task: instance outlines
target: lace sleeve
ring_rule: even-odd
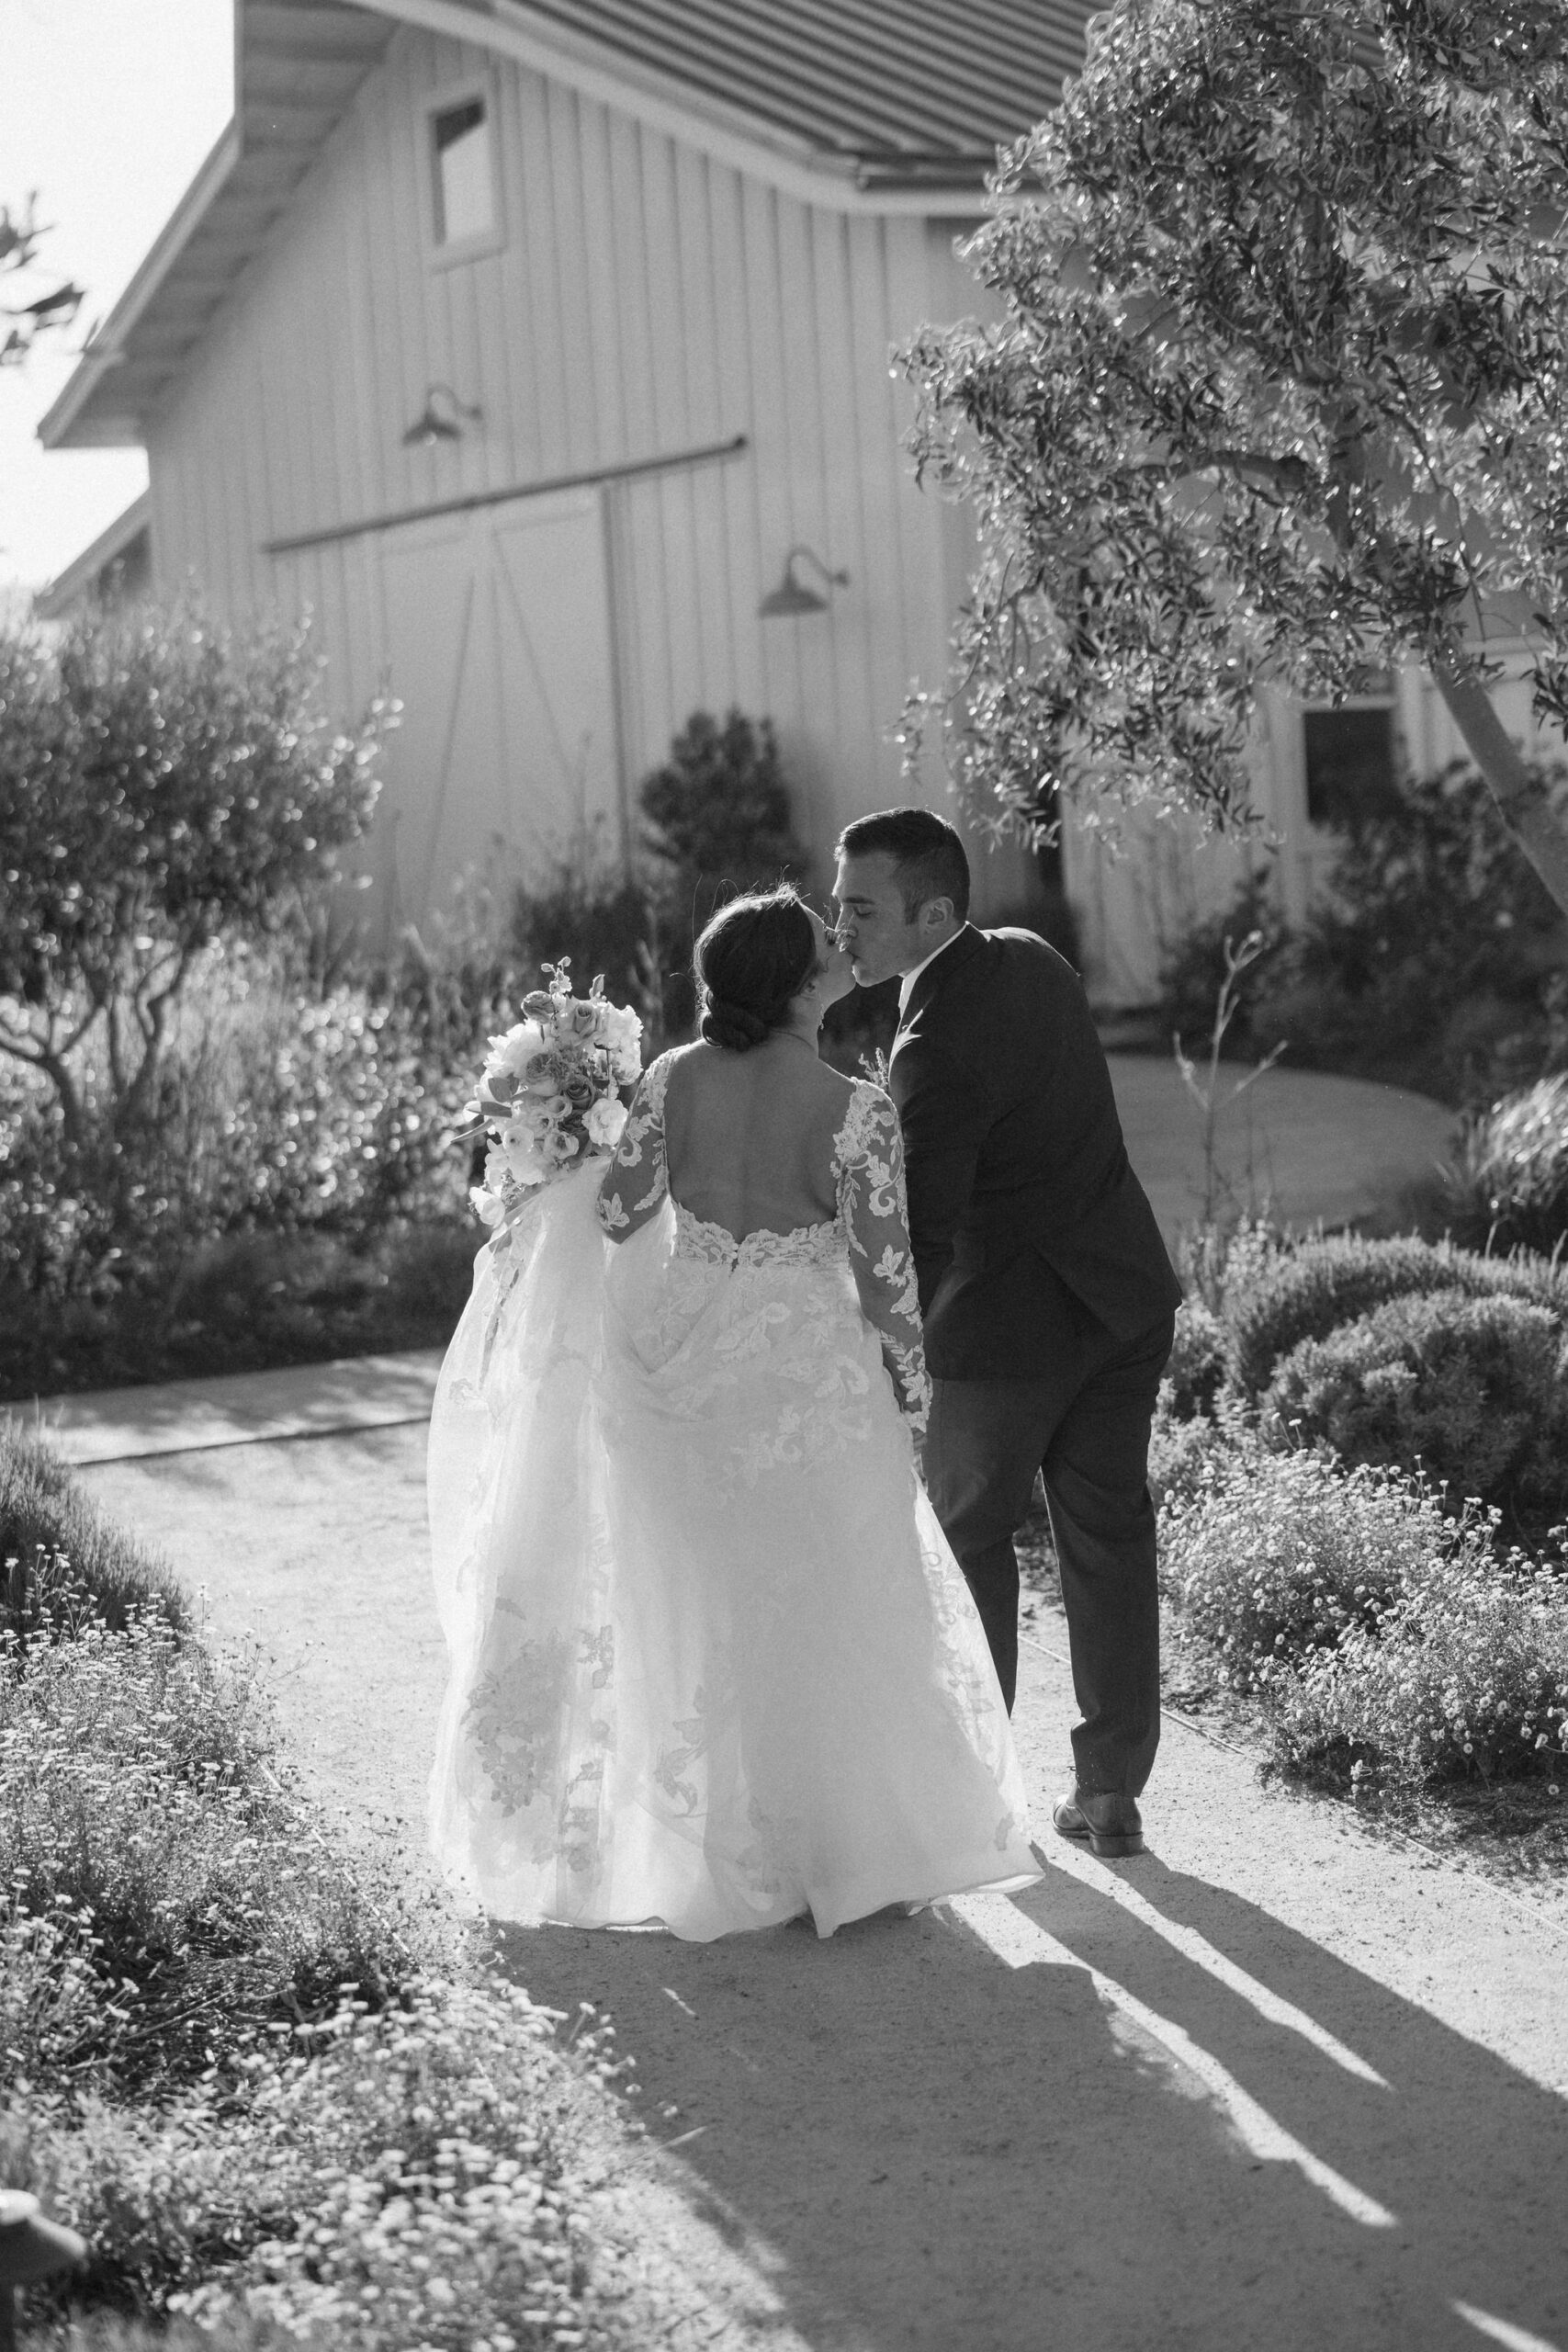
[[[897,1114],[889,1097],[874,1085],[856,1084],[848,1117],[836,1140],[834,1162],[840,1212],[849,1237],[851,1262],[863,1314],[881,1337],[884,1358],[906,1418],[915,1434],[924,1435],[931,1394],[925,1365],[916,1274],[908,1231],[901,1132]]]
[[[668,1181],[664,1123],[664,1100],[671,1056],[664,1055],[652,1063],[640,1079],[618,1147],[600,1182],[597,1206],[600,1223],[612,1240],[623,1241],[649,1221],[667,1195]]]

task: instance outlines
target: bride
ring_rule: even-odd
[[[431,1431],[431,1513],[437,1590],[453,1662],[432,1784],[432,1846],[450,1876],[495,1916],[593,1925],[656,1924],[694,1940],[809,1915],[819,1935],[886,1906],[1038,1877],[1007,1715],[976,1612],[916,1475],[928,1399],[896,1110],[880,1088],[845,1080],[817,1058],[818,1023],[852,981],[816,916],[783,888],[727,904],[697,943],[702,1041],[660,1056],[643,1075],[616,1151],[547,1188],[521,1272],[488,1249],[441,1375]]]

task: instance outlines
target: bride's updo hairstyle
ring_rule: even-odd
[[[805,906],[794,888],[782,885],[770,892],[747,894],[731,900],[715,914],[695,943],[694,967],[703,1009],[698,1030],[705,1042],[739,1053],[761,1043],[784,1020],[790,1003],[810,979],[817,964],[817,938]]]

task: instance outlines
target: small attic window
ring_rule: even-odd
[[[434,110],[430,115],[434,243],[439,251],[473,244],[474,241],[490,238],[495,226],[495,195],[491,128],[486,97],[479,93]]]

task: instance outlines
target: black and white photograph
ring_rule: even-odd
[[[0,0],[0,2352],[1568,2352],[1568,0]]]

